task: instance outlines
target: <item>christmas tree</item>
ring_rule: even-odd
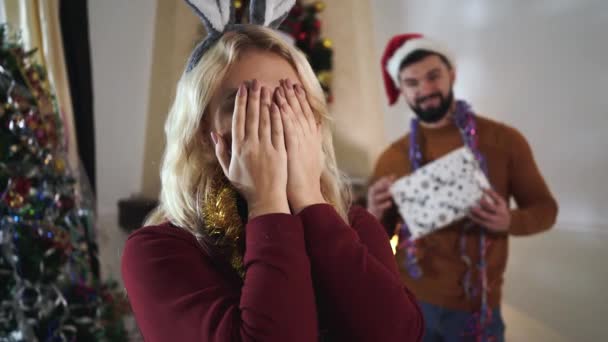
[[[303,4],[301,1],[296,1],[290,12],[278,29],[285,33],[293,42],[307,57],[325,93],[328,102],[332,102],[331,83],[332,59],[332,41],[327,38],[323,38],[321,34],[321,21],[318,16],[325,8],[325,3],[321,1],[317,1]],[[249,8],[249,0],[233,0],[233,5],[235,9],[235,18],[238,23],[246,23],[248,12],[245,10]]]
[[[122,322],[123,315],[126,311],[124,296],[119,294],[115,283],[102,283],[100,279],[92,204],[77,187],[73,172],[67,163],[60,115],[48,85],[43,68],[34,62],[35,51],[24,51],[17,36],[5,26],[0,26],[0,341],[127,341],[127,335]]]

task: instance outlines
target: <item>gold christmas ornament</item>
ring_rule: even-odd
[[[329,86],[331,83],[332,77],[331,72],[327,71],[322,71],[317,74],[317,77],[320,83],[324,86]]]
[[[63,173],[65,169],[65,162],[63,159],[59,158],[55,160],[55,169],[59,172]]]
[[[316,1],[314,5],[317,12],[322,12],[326,7],[325,3],[321,1]]]
[[[325,48],[330,49],[332,48],[333,44],[333,43],[330,39],[326,38],[324,38],[322,43]]]
[[[22,206],[24,202],[24,198],[19,194],[15,193],[16,194],[11,194],[13,195],[9,201],[9,206],[12,208],[18,208]]]

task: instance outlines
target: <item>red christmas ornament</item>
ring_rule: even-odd
[[[74,292],[78,295],[82,297],[90,297],[95,295],[95,290],[92,288],[88,286],[84,285],[77,285]]]
[[[283,27],[283,29],[287,31],[294,39],[296,39],[301,31],[301,23],[299,22],[284,22]]]
[[[300,32],[298,36],[298,39],[302,41],[305,40],[306,40],[307,36],[307,33],[305,32]]]
[[[63,195],[59,195],[55,202],[55,203],[60,210],[63,211],[67,211],[73,208],[74,208],[74,199],[70,197]]]
[[[65,212],[71,210],[74,206],[74,199],[64,195],[59,195],[56,199],[56,207]]]
[[[315,20],[314,25],[314,26],[316,30],[320,30],[321,26],[321,22],[319,20]]]
[[[111,295],[111,294],[107,292],[103,292],[101,296],[102,297],[104,302],[109,303],[114,303],[114,299]]]
[[[39,145],[44,146],[46,146],[48,142],[47,135],[45,130],[41,128],[37,128],[39,129],[36,129],[35,134],[38,141]]]
[[[298,17],[302,15],[303,11],[303,9],[301,5],[299,4],[297,4],[293,6],[290,12],[290,16],[293,16]]]
[[[28,195],[31,188],[31,182],[28,178],[20,177],[15,180],[15,182],[13,188],[14,191],[19,194],[23,196],[27,196]]]

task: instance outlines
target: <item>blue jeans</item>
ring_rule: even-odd
[[[466,336],[466,327],[471,321],[471,313],[463,311],[451,310],[423,302],[419,302],[425,321],[425,332],[423,342],[456,342],[475,341],[475,336]],[[505,326],[500,312],[500,308],[495,308],[492,313],[492,319],[486,330],[488,337],[482,341],[500,342],[504,342],[504,338]]]

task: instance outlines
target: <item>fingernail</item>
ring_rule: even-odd
[[[260,89],[260,85],[258,81],[256,80],[258,79],[254,79],[253,82],[253,83],[252,87],[254,91],[258,91]]]
[[[237,96],[242,97],[246,95],[246,91],[247,91],[245,83],[242,83],[239,87],[237,92]]]
[[[293,90],[293,84],[290,79],[286,79],[286,84],[287,88],[292,88]]]
[[[213,132],[210,133],[211,137],[212,141],[213,141],[214,145],[217,145],[217,141],[218,142],[216,134]]]
[[[295,91],[298,95],[302,95],[303,93],[303,89],[301,85],[297,84],[295,85],[294,86]]]
[[[267,91],[266,87],[262,86],[261,89],[261,97],[263,98],[267,95]]]

